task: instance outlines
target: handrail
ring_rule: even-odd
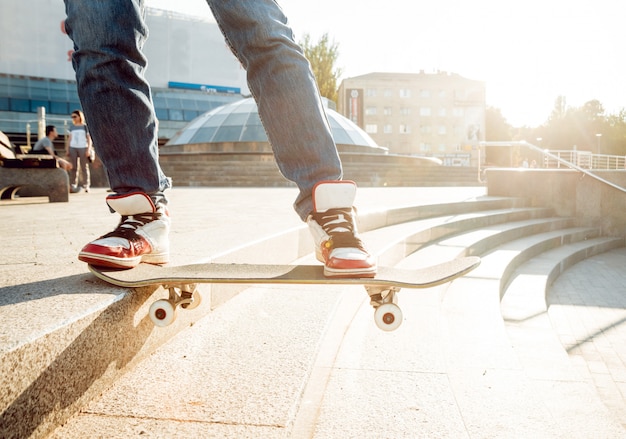
[[[524,147],[548,157],[569,168],[580,172],[598,181],[622,192],[626,194],[626,188],[622,187],[603,178],[590,171],[568,161],[556,155],[551,153],[547,150],[541,148],[526,141],[484,141],[480,143],[479,153],[482,147],[490,146],[511,147]],[[479,179],[480,181],[481,169],[481,161],[479,156],[478,171],[479,169]]]

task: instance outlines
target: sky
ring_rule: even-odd
[[[624,18],[626,11],[623,0],[474,0],[436,0],[422,1],[392,0],[278,0],[289,19],[299,42],[303,34],[309,34],[315,43],[325,32],[338,46],[339,58],[337,64],[345,78],[376,72],[418,73],[422,70],[428,73],[439,71],[456,73],[464,77],[486,82],[487,105],[498,108],[510,125],[535,127],[547,121],[558,96],[564,96],[568,106],[578,107],[593,99],[599,100],[608,114],[615,114],[626,107],[626,68]],[[212,16],[204,0],[146,0],[149,6],[195,15]]]

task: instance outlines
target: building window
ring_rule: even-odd
[[[446,108],[440,108],[438,111],[438,116],[442,117],[446,117],[447,113],[447,112]]]
[[[393,92],[392,89],[384,89],[383,93],[384,97],[389,98],[393,96]]]
[[[383,132],[386,134],[391,134],[393,132],[392,125],[390,124],[385,124],[383,127]]]
[[[370,88],[369,88],[365,90],[365,95],[368,97],[375,97],[377,96],[376,89]]]
[[[420,116],[431,116],[431,108],[429,107],[420,107]]]
[[[400,98],[410,98],[411,96],[411,90],[409,89],[401,89],[400,88],[399,93]]]
[[[169,109],[169,120],[178,121],[184,121],[183,111],[179,109]]]
[[[423,90],[420,90],[420,98],[430,98],[431,95],[430,90],[425,89],[421,89]]]
[[[462,117],[464,116],[464,112],[463,108],[454,108],[453,111],[453,116],[458,117]]]
[[[444,125],[440,125],[438,129],[438,134],[441,135],[446,135],[447,131],[446,126]]]
[[[420,146],[420,151],[424,153],[428,153],[431,152],[432,148],[430,144],[426,143],[421,143]]]
[[[370,116],[378,114],[377,113],[377,108],[375,107],[367,107],[365,110],[365,114]]]
[[[387,116],[391,116],[392,114],[392,107],[384,107],[384,115]]]
[[[399,133],[402,134],[409,134],[411,133],[411,129],[409,125],[404,124],[400,124]]]
[[[400,109],[400,113],[402,116],[406,116],[410,115],[411,111],[409,107],[401,107]]]
[[[420,127],[420,133],[426,135],[431,134],[431,126],[429,125],[423,125],[421,126]]]
[[[365,129],[365,131],[369,134],[376,134],[378,131],[378,126],[375,124],[366,124]]]

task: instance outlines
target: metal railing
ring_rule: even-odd
[[[36,119],[0,119],[0,124],[7,127],[10,131],[21,132],[24,130],[26,142],[24,146],[31,147],[31,136],[33,132],[33,126],[39,140],[41,138],[45,135],[45,125],[56,121],[57,125],[57,131],[66,135],[69,134],[69,127],[71,124],[71,119],[68,117],[55,117],[47,116],[44,107],[39,107]],[[63,125],[62,129],[58,126],[59,122]]]
[[[594,154],[588,151],[568,150],[550,150],[549,152],[569,163],[573,163],[582,168],[589,169],[614,170],[622,170],[626,169],[626,156],[611,155],[603,154]],[[545,155],[544,163],[544,167],[551,168],[559,168],[563,166],[561,162],[555,161]]]
[[[481,155],[484,147],[524,148],[535,153],[540,153],[542,158],[541,162],[543,168],[557,168],[572,169],[580,172],[598,181],[622,192],[626,193],[626,189],[595,174],[592,170],[624,170],[626,165],[626,157],[606,155],[574,150],[570,151],[564,151],[560,150],[552,151],[544,149],[525,141],[508,141],[498,142],[490,141],[480,143],[479,152],[478,178],[480,182],[484,183],[482,176],[485,169],[482,164],[482,159]]]

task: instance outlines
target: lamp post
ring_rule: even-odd
[[[596,154],[600,154],[600,145],[602,134],[600,133],[596,133],[597,143]]]

